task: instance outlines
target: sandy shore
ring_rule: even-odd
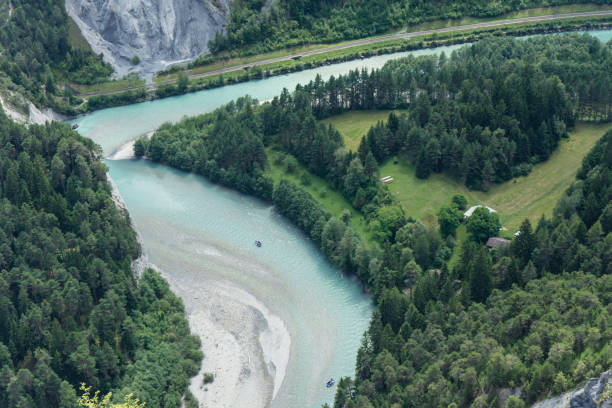
[[[136,139],[134,139],[125,143],[121,146],[114,152],[105,159],[110,160],[127,160],[135,158],[134,151],[134,146]],[[147,138],[151,138],[155,131],[151,131],[146,134]]]
[[[237,407],[260,408],[269,407],[283,384],[291,350],[291,337],[284,321],[272,312],[254,296],[234,282],[219,275],[218,271],[246,267],[242,260],[208,242],[201,242],[199,235],[192,235],[183,230],[175,230],[173,225],[155,226],[156,236],[149,240],[148,247],[143,247],[144,254],[132,266],[138,274],[146,267],[152,267],[160,271],[163,277],[168,281],[173,292],[183,300],[192,333],[200,337],[204,356],[199,373],[191,379],[190,390],[198,400],[200,408],[232,408]],[[133,158],[133,141],[125,144],[107,159],[114,160]],[[113,180],[108,177],[113,189],[113,197],[118,207],[125,210],[125,204]],[[205,373],[213,373],[215,382],[205,385],[203,381]],[[249,261],[248,268],[258,268]],[[148,225],[143,224],[139,227],[149,229]],[[211,264],[203,269],[202,264]],[[156,265],[149,264],[150,259]]]
[[[272,314],[250,294],[230,284],[208,282],[209,289],[196,296],[190,290],[188,295],[178,288],[176,292],[181,295],[188,305],[188,316],[192,332],[202,339],[202,350],[205,355],[200,372],[191,380],[190,389],[198,400],[201,408],[266,407],[279,390],[284,377],[290,350],[290,339],[288,331],[281,320]],[[213,373],[215,382],[209,384],[203,384],[204,373]]]
[[[178,248],[173,248],[173,252],[182,263],[176,264],[172,261],[160,265],[162,276],[167,279],[174,293],[181,297],[185,305],[187,317],[193,334],[198,335],[202,343],[201,349],[204,355],[200,372],[190,381],[190,390],[198,400],[200,408],[233,408],[237,407],[260,408],[268,407],[283,383],[290,354],[291,342],[289,332],[282,320],[271,312],[253,296],[232,282],[203,277],[202,270],[192,268],[183,261],[190,258]],[[205,252],[207,257],[221,259],[225,262],[233,262],[221,253],[217,254],[214,247],[209,247]],[[213,373],[214,383],[203,384],[204,373]],[[155,246],[149,249],[152,254],[161,253],[162,249]],[[202,256],[194,251],[191,256]]]

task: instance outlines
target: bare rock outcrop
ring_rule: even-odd
[[[605,371],[600,377],[589,379],[583,387],[560,396],[536,403],[532,408],[612,408],[612,384],[611,379],[612,375],[612,371]]]
[[[174,63],[192,59],[208,51],[207,42],[214,38],[216,31],[224,31],[229,10],[229,0],[66,0],[66,8],[69,15],[73,18],[96,54],[103,53],[106,60],[115,67],[117,76],[121,76],[137,70],[149,79],[154,72]],[[138,56],[141,62],[134,66],[131,61],[134,56]]]

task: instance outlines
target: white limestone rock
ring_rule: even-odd
[[[190,60],[208,51],[207,42],[214,38],[216,32],[225,30],[227,16],[229,12],[229,0],[66,0],[66,8],[69,15],[73,18],[96,54],[103,53],[106,60],[116,68],[116,76],[120,77],[130,72],[139,72],[149,79],[155,71],[162,69],[173,63]],[[136,55],[142,61],[137,65],[132,65],[131,58]]]

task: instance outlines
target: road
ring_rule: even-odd
[[[607,11],[582,12],[562,14],[557,14],[535,17],[527,17],[487,22],[414,32],[400,32],[388,35],[372,38],[351,41],[340,44],[309,51],[302,52],[280,57],[267,59],[255,62],[227,67],[199,74],[189,76],[190,79],[199,78],[237,71],[248,67],[265,65],[313,55],[323,54],[328,52],[372,44],[380,42],[398,39],[408,39],[436,33],[443,33],[463,31],[481,28],[486,28],[516,24],[538,22],[583,17],[612,15],[612,10]],[[170,84],[176,82],[175,78],[170,80],[162,81],[155,84],[150,84],[137,87],[125,88],[118,90],[103,91],[78,95],[83,97],[114,93],[143,88],[154,89],[156,85]]]

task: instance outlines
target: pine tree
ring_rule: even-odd
[[[476,255],[470,266],[470,290],[471,298],[476,302],[484,303],[490,294],[492,289],[491,266],[491,262],[487,251],[485,247],[481,246],[477,251]]]
[[[368,177],[373,178],[378,172],[378,164],[371,151],[368,151],[368,152],[365,159],[364,170],[365,173]]]
[[[416,177],[422,179],[428,178],[431,172],[431,167],[427,155],[426,150],[422,149],[419,154],[416,165]]]
[[[519,235],[514,238],[511,248],[513,253],[519,260],[519,268],[523,268],[531,258],[531,255],[536,245],[536,240],[532,230],[531,222],[526,218],[521,225],[519,231]]]
[[[521,274],[519,270],[518,264],[516,259],[513,257],[505,272],[504,276],[503,289],[511,289],[513,284],[522,285],[522,278]]]

